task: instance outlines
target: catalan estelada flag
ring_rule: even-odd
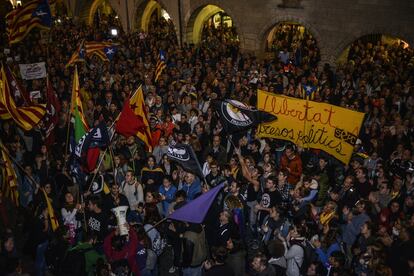
[[[312,100],[314,100],[315,96],[314,93],[318,90],[316,86],[308,85],[303,85],[302,88],[302,93],[303,99]]]
[[[74,74],[72,88],[71,109],[71,115],[74,120],[74,128],[75,140],[77,144],[82,137],[89,129],[89,127],[84,116],[82,104],[79,93],[80,89],[80,87],[77,67],[76,66]]]
[[[91,41],[85,42],[83,39],[76,51],[73,53],[69,61],[66,66],[70,66],[76,63],[76,62],[80,62],[85,61],[85,57],[90,57],[94,55],[98,56],[102,60],[107,62],[111,61],[117,50],[118,43],[106,42],[101,42]]]
[[[7,26],[7,30],[9,38],[9,44],[13,44],[18,42],[24,39],[27,34],[34,28],[37,27],[46,29],[50,29],[52,23],[50,7],[48,1],[49,0],[34,0],[27,3],[20,8],[14,10],[6,15]]]
[[[117,51],[117,48],[118,44],[110,42],[100,42],[92,41],[90,42],[86,42],[85,45],[86,54],[88,57],[93,55],[97,55],[98,57],[104,61],[108,61],[109,62],[113,57]]]
[[[161,49],[159,55],[158,60],[156,66],[155,77],[155,81],[156,83],[159,79],[163,71],[166,67],[165,59],[165,52],[162,50]]]
[[[13,97],[11,93],[11,82],[6,73],[3,65],[2,67],[0,77],[0,119],[4,120],[13,119],[17,125],[26,131],[30,130],[39,123],[44,116],[46,112],[46,104],[33,104],[29,106],[17,107]]]
[[[0,142],[0,146],[1,156],[3,161],[2,172],[2,180],[3,178],[1,189],[4,197],[10,199],[12,203],[16,206],[20,205],[19,204],[19,195],[17,187],[17,176],[15,171],[12,165],[12,163],[7,152],[6,153],[7,150],[4,145]]]
[[[74,53],[72,55],[70,59],[66,65],[66,67],[73,65],[77,62],[83,62],[85,59],[85,55],[86,53],[84,45],[84,40],[81,41],[81,42]]]
[[[141,85],[130,98],[129,101],[125,101],[124,107],[116,124],[116,131],[121,134],[127,137],[131,136],[135,136],[143,141],[148,151],[152,151],[152,136],[148,120],[142,88]]]

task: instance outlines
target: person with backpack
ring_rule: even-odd
[[[105,260],[105,256],[102,254],[97,252],[94,247],[97,240],[97,235],[91,231],[86,233],[85,240],[74,247],[67,250],[64,257],[59,265],[57,271],[59,272],[55,275],[63,275],[61,276],[70,275],[94,275],[96,271],[96,265],[99,259]]]
[[[126,174],[125,180],[121,183],[121,194],[125,195],[128,200],[129,204],[130,210],[133,211],[137,209],[139,203],[144,203],[144,195],[143,188],[142,184],[137,181],[134,175],[134,171],[132,170],[128,170]]]
[[[58,276],[59,269],[62,267],[63,261],[66,256],[67,251],[70,249],[70,243],[68,240],[67,230],[65,226],[60,226],[52,235],[49,241],[47,248],[45,252],[45,258],[48,272]]]
[[[306,232],[306,228],[301,225],[295,225],[289,232],[285,240],[280,234],[278,239],[281,239],[285,246],[285,256],[287,264],[286,275],[291,276],[306,275],[307,269],[311,262],[315,260],[316,256],[313,248],[305,238]]]
[[[183,235],[183,247],[182,258],[183,276],[201,276],[201,270],[203,262],[207,259],[207,253],[208,249],[205,236],[205,233],[202,225],[198,224],[190,223],[191,224],[186,224],[187,228]]]
[[[271,240],[267,245],[267,251],[270,258],[268,262],[271,266],[272,265],[276,273],[276,275],[285,275],[286,273],[286,258],[284,257],[285,253],[285,249],[284,245],[282,241],[275,239],[277,240]]]

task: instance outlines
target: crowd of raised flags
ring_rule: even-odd
[[[80,92],[80,87],[77,64],[95,55],[105,62],[110,62],[117,51],[118,44],[111,41],[89,41],[81,40],[77,48],[73,53],[66,66],[74,66],[72,89],[70,107],[70,115],[72,127],[68,127],[68,135],[70,142],[70,149],[65,149],[72,153],[71,162],[72,174],[80,186],[84,186],[86,179],[86,174],[94,171],[99,165],[100,150],[110,146],[113,135],[109,134],[107,126],[102,123],[90,129],[84,114]],[[2,66],[1,77],[0,118],[4,120],[12,119],[24,130],[30,130],[42,120],[47,139],[57,122],[60,104],[52,87],[47,80],[47,104],[33,104],[6,65]],[[110,132],[114,134],[116,132],[126,137],[135,136],[143,142],[147,151],[151,152],[155,145],[152,140],[152,135],[145,106],[144,96],[141,85],[135,92],[128,96],[124,103],[122,111],[110,127]],[[212,105],[225,130],[229,135],[247,131],[261,123],[277,120],[276,116],[255,109],[237,101],[236,100],[213,101]],[[34,0],[7,15],[9,42],[11,44],[19,42],[35,27],[42,27],[47,28],[51,26],[50,8],[47,0]],[[170,145],[168,156],[171,160],[178,162],[186,170],[203,178],[202,169],[190,145]],[[14,179],[11,165],[8,160],[5,175],[10,175],[3,184],[8,186],[6,195],[10,197],[17,205]],[[156,65],[154,81],[158,82],[166,66],[166,53],[160,49]],[[318,87],[310,85],[302,85],[303,99],[313,100]],[[22,106],[16,105],[15,100],[16,95],[21,98]],[[3,150],[3,157],[7,156]],[[50,219],[55,220],[51,214]]]
[[[49,29],[52,24],[52,19],[49,2],[48,0],[32,0],[27,3],[20,8],[16,9],[11,12],[6,16],[7,24],[7,30],[9,38],[9,44],[14,44],[19,42],[23,40],[32,29],[36,27],[45,29]]]
[[[70,123],[67,130],[68,139],[71,147],[66,150],[70,155],[67,165],[71,168],[69,172],[80,189],[92,190],[95,177],[102,178],[101,187],[95,189],[99,192],[109,193],[103,175],[99,175],[99,169],[104,158],[102,152],[112,151],[111,144],[115,133],[127,137],[138,138],[144,146],[146,151],[152,151],[158,144],[154,138],[154,129],[150,127],[146,104],[144,98],[144,89],[141,85],[132,93],[126,96],[121,112],[108,121],[112,125],[108,125],[100,118],[93,124],[87,122],[85,114],[88,110],[83,110],[81,90],[78,72],[77,63],[82,62],[95,55],[103,61],[110,62],[117,49],[117,44],[110,41],[105,42],[89,41],[81,40],[67,65],[73,73],[73,78],[71,98],[68,113],[70,117]],[[270,151],[275,149],[274,145],[270,146],[269,140],[263,142],[270,148],[267,152],[263,151],[263,155],[267,155],[269,160],[262,159],[259,152],[250,151],[247,145],[241,146],[244,140],[245,134],[260,123],[267,122],[272,122],[281,118],[254,108],[238,101],[227,99],[215,100],[209,99],[214,115],[214,122],[222,128],[226,138],[229,142],[224,152],[233,158],[240,159],[231,161],[236,163],[236,167],[227,168],[227,163],[223,162],[222,171],[229,171],[232,176],[226,179],[233,179],[231,184],[237,184],[235,189],[240,188],[238,184],[252,187],[252,182],[260,182],[251,175],[260,168],[273,170],[270,175],[266,172],[266,183],[259,183],[259,185],[268,185],[267,181],[279,182],[280,174],[285,177],[286,170],[281,166],[288,166],[289,170],[301,158],[292,146],[286,147],[280,162],[280,171],[275,169],[275,164],[270,161]],[[35,103],[20,86],[18,81],[6,66],[3,66],[1,72],[0,119],[5,120],[13,120],[21,129],[29,130],[37,126],[42,127],[48,137],[58,122],[57,114],[61,108],[55,92],[47,79],[47,102],[42,105]],[[189,202],[171,213],[164,213],[166,219],[170,219],[198,224],[204,222],[212,204],[223,188],[231,189],[222,182],[223,178],[219,174],[220,181],[212,185],[203,185],[203,190],[199,196],[195,196],[196,192],[190,191],[190,187],[185,190],[181,187],[181,191],[191,194]],[[195,175],[205,182],[209,181],[204,173],[194,149],[190,144],[180,143],[172,143],[167,146],[166,157],[176,163],[185,170]],[[18,199],[16,166],[19,166],[4,146],[0,143],[3,169],[3,180],[2,187],[3,195],[18,205]],[[271,224],[255,225],[250,220],[248,225],[243,219],[248,219],[242,207],[238,205],[232,209],[232,220],[239,227],[241,232],[247,230],[255,232],[254,228],[258,226],[260,232]],[[321,228],[328,224],[337,215],[335,210],[325,215],[325,207],[330,207],[332,202],[330,201],[325,205],[318,205],[319,211],[312,208],[312,212],[320,212],[320,218],[313,214],[312,220]],[[296,200],[299,198],[300,204],[293,206],[286,213],[295,212],[294,208],[307,204],[306,193],[308,188],[301,186],[292,194],[285,190],[281,192],[284,197],[290,197],[291,204],[297,204]],[[154,79],[158,84],[167,66],[168,60],[165,53],[162,49],[157,57],[153,57],[156,61]],[[40,195],[43,195],[48,213],[48,220],[53,231],[59,227],[53,204],[44,189],[42,188]],[[299,87],[300,97],[306,100],[312,100],[319,97],[319,87],[315,84],[310,85],[301,83]],[[277,204],[273,204],[269,217],[282,210],[278,207],[286,208],[278,200]],[[206,162],[210,169],[217,168],[217,162],[222,162],[217,156],[223,156],[218,153],[211,163]],[[348,191],[340,190],[335,185],[331,193],[343,194],[354,193],[354,188]],[[140,172],[159,173],[163,174],[162,169],[158,167],[143,170]],[[355,159],[349,167],[352,175],[354,169],[359,174],[363,167],[356,168]],[[256,161],[264,164],[255,166],[247,154],[254,154]],[[248,152],[245,156],[241,156],[241,150],[234,145],[237,141],[241,143],[237,146],[246,147],[242,150]],[[280,181],[285,187],[293,187],[297,181],[288,182]],[[317,163],[328,160],[324,155],[318,155],[315,162]],[[233,247],[237,240],[225,240],[225,246]],[[344,221],[345,227],[354,227],[352,216],[350,221]],[[249,146],[259,148],[257,136]],[[299,229],[299,223],[289,230],[289,235]],[[328,173],[326,172],[312,172],[312,176],[315,173],[315,178]],[[292,263],[287,268],[299,269],[299,265]],[[323,189],[313,189],[309,194],[314,195]],[[291,66],[284,66],[285,73],[292,70]],[[210,220],[206,225],[206,229],[213,226]],[[354,205],[368,204],[364,201],[359,201]],[[212,82],[217,85],[221,82],[216,78]],[[263,197],[262,201],[270,204],[269,199]],[[237,179],[242,171],[244,180]],[[269,231],[265,236],[272,235],[277,232]],[[308,177],[304,175],[303,182],[309,181]],[[322,265],[332,266],[326,260]],[[320,164],[316,164],[313,170],[319,169]],[[348,232],[353,232],[361,227],[356,227]],[[181,179],[180,186],[187,185]],[[190,95],[197,97],[197,93],[191,92]],[[243,232],[241,237],[247,241],[246,237]],[[148,162],[156,158],[149,156]],[[222,223],[221,219],[222,213],[220,213],[220,228]],[[145,230],[151,234],[152,228]],[[325,235],[320,228],[318,233]],[[93,176],[92,181],[86,175]],[[80,191],[81,196],[87,191]],[[302,172],[302,165],[300,165],[300,175]],[[248,206],[253,209],[258,206]],[[177,132],[177,136],[184,133]],[[209,154],[216,154],[212,150]],[[236,153],[236,157],[229,152]],[[238,160],[242,166],[237,165]],[[314,184],[313,182],[302,185]],[[23,10],[29,7],[23,6]],[[211,187],[210,191],[204,191]],[[150,209],[151,203],[146,210]],[[283,228],[284,233],[288,230]],[[278,240],[279,236],[272,241]],[[24,31],[30,29],[25,27]],[[220,145],[218,151],[222,150]],[[32,184],[37,181],[33,179]],[[291,154],[288,157],[288,150]],[[210,125],[212,130],[214,125]],[[25,171],[20,167],[20,171]],[[273,175],[276,171],[278,175]],[[144,203],[148,203],[146,198]],[[214,231],[223,229],[213,229]],[[245,164],[249,161],[250,165]],[[41,3],[36,1],[31,2]]]

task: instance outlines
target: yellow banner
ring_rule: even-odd
[[[306,147],[320,149],[332,155],[343,163],[348,164],[352,155],[354,146],[357,139],[364,116],[364,113],[357,112],[329,104],[310,101],[278,95],[258,90],[258,98],[257,109],[268,112],[277,116],[278,120],[272,122],[259,125],[257,132],[258,137],[264,137],[287,140],[292,142],[301,147]]]

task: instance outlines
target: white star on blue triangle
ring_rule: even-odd
[[[109,60],[113,60],[112,59],[115,54],[117,49],[115,48],[117,47],[106,47],[104,50],[105,54]]]

